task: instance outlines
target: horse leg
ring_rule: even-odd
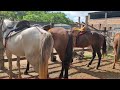
[[[84,48],[82,48],[81,55],[82,58],[81,59],[85,58],[84,57]]]
[[[96,50],[94,48],[92,54],[92,59],[91,60],[88,64],[87,66],[88,68],[90,64],[91,65],[93,61],[96,56]]]
[[[8,58],[9,66],[9,79],[12,79],[12,58]]]
[[[117,61],[117,58],[115,54],[114,56],[114,60],[113,69],[115,69],[115,65]]]
[[[59,78],[62,78],[63,77],[64,65],[64,56],[65,50],[59,43],[59,46],[55,47],[56,52],[57,50],[57,54],[58,54],[62,64],[61,72],[60,73]]]
[[[115,64],[117,61],[117,46],[112,47],[114,48],[114,60],[113,69],[115,69]]]
[[[19,71],[19,75],[18,78],[21,79],[22,77],[21,78],[20,66],[20,57],[17,56],[17,66]]]
[[[65,71],[64,78],[68,79],[68,72],[69,66],[69,62],[63,61],[62,63],[62,67],[61,72],[59,76],[59,78],[62,78],[63,77],[63,73],[65,69]]]
[[[73,60],[73,59],[72,57],[70,64],[72,64]]]
[[[28,60],[27,62],[27,66],[25,71],[24,72],[25,75],[28,75],[29,65],[30,67]]]
[[[59,77],[60,78],[64,77],[63,76],[64,66],[64,62],[62,60],[62,67]]]
[[[102,55],[100,51],[100,49],[98,49],[97,54],[99,59],[98,64],[96,68],[97,70],[100,65]]]
[[[69,37],[66,49],[64,57],[64,61],[62,62],[64,62],[64,66],[65,70],[64,78],[67,78],[68,80],[68,70],[72,59],[73,53],[73,39],[72,35],[69,35]]]
[[[65,71],[64,78],[68,79],[68,74],[69,64],[70,63],[66,62],[64,64]]]
[[[6,55],[8,59],[9,65],[9,79],[12,79],[12,55],[13,54],[9,53],[10,52],[6,50]]]
[[[45,66],[46,64],[45,68],[47,77],[45,78],[49,78],[48,67],[48,62],[46,62]],[[50,61],[51,57],[47,60]]]

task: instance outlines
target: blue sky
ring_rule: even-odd
[[[54,11],[57,12],[62,12],[66,14],[66,16],[75,22],[78,22],[78,18],[80,15],[80,20],[81,22],[85,22],[85,16],[89,15],[87,14],[93,12],[99,12],[97,11]]]

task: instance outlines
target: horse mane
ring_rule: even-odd
[[[51,23],[47,25],[45,25],[41,28],[45,30],[47,31],[55,26],[53,25],[55,24]]]

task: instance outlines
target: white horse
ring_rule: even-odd
[[[20,33],[18,33],[14,35],[12,35],[5,41],[5,38],[7,35],[13,28],[11,30],[10,26],[11,27],[15,26],[14,22],[10,20],[6,19],[2,20],[1,21],[1,25],[0,25],[3,32],[3,40],[4,42],[3,42],[6,47],[6,55],[8,59],[9,65],[9,72],[10,76],[9,77],[11,80],[12,76],[12,54],[16,55],[18,57],[17,62],[18,67],[19,71],[19,78],[21,78],[20,67],[20,56],[25,56],[27,60],[33,67],[35,71],[39,74],[39,78],[42,79],[46,79],[48,74],[48,60],[49,60],[51,55],[54,42],[51,34],[48,32],[44,30],[39,27],[35,26],[37,27],[31,27],[19,32]]]

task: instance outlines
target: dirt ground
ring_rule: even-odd
[[[82,60],[74,59],[73,63],[70,67],[69,72],[69,79],[120,79],[120,63],[116,64],[116,69],[112,69],[113,61],[113,59],[109,58],[105,57],[107,58],[102,59],[101,63],[101,67],[97,70],[95,69],[97,65],[98,60],[97,58],[95,59],[90,67],[87,67],[87,65],[90,60],[91,59],[84,59]],[[60,62],[58,55],[57,58],[57,62],[53,62],[49,61],[49,68],[48,66],[49,73],[49,77],[53,79],[58,77],[60,73],[61,67],[61,60]],[[23,73],[25,70],[26,65],[27,61],[26,60],[22,60],[20,61],[21,65],[22,78],[25,79],[34,79],[39,75],[33,71],[35,70],[30,65],[29,75],[24,75]],[[5,68],[7,69],[1,70],[0,71],[0,79],[6,79],[10,78],[8,76],[8,62],[5,62]],[[16,79],[18,74],[18,70],[17,68],[16,61],[13,61],[13,79]],[[85,54],[88,55],[88,54],[89,53]]]

